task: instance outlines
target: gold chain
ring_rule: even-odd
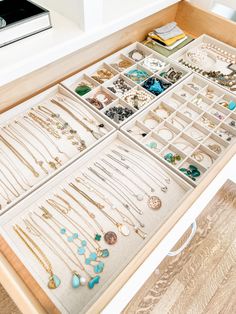
[[[53,275],[52,266],[49,260],[42,250],[40,248],[34,241],[34,240],[30,238],[27,234],[19,225],[15,225],[13,228],[16,233],[21,239],[28,248],[37,259],[41,265],[50,276],[52,276]],[[45,263],[40,257],[34,250],[28,242],[26,241],[28,240],[35,248],[39,253],[45,261]],[[24,238],[23,235],[27,238],[27,240]]]
[[[13,153],[28,169],[32,172],[35,177],[39,177],[39,174],[21,154],[9,143],[8,142],[2,135],[0,135],[0,139]]]

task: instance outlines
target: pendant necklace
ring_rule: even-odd
[[[78,257],[71,248],[62,236],[61,231],[60,234],[61,236],[58,235],[57,230],[56,230],[49,224],[47,220],[49,217],[46,218],[47,214],[51,215],[48,213],[46,209],[45,216],[43,217],[34,212],[33,214],[46,223],[49,228],[62,240],[65,245],[70,251],[71,253],[74,257],[77,262],[75,262],[70,256],[70,260],[77,266],[79,265],[81,269],[82,270],[89,276],[88,285],[88,286],[91,290],[93,288],[95,284],[98,284],[100,280],[100,276],[99,275],[93,276],[87,271],[80,261]],[[74,279],[77,283],[78,285],[78,279],[82,280],[81,285],[83,284],[86,284],[86,279],[79,278],[75,276],[72,277],[76,279]],[[94,255],[96,254],[95,252]]]
[[[102,166],[99,162],[95,162],[94,165],[94,166],[98,168],[102,171],[107,175],[108,175],[111,180],[116,182],[117,183],[127,191],[131,196],[135,197],[138,201],[142,201],[143,199],[143,195],[139,194],[135,194],[125,183],[121,182],[121,180],[116,177],[110,172]]]
[[[87,169],[90,171],[99,179],[114,191],[114,193],[118,194],[120,197],[126,201],[126,203],[122,202],[122,204],[128,211],[131,215],[136,221],[139,225],[139,226],[143,228],[144,226],[143,222],[141,222],[131,210],[131,208],[139,214],[140,214],[141,216],[142,212],[126,195],[117,185],[113,184],[112,183],[110,180],[104,177],[100,174],[94,169],[90,167],[90,168]],[[97,185],[100,186],[100,183],[96,181],[97,180],[91,178],[88,174],[84,173],[83,172],[83,176],[87,179],[91,181]],[[102,188],[104,189],[113,195],[114,195],[112,192],[104,187]],[[116,197],[115,197],[116,199],[118,198]]]
[[[13,229],[21,240],[22,240],[27,247],[35,257],[38,261],[40,264],[49,275],[49,279],[48,286],[49,289],[55,289],[59,287],[61,283],[61,281],[58,276],[54,274],[51,262],[49,260],[45,254],[37,244],[28,235],[19,225],[14,225]]]
[[[35,222],[31,216],[31,218],[32,222],[27,219],[23,220],[26,226],[26,229],[32,234],[36,237],[39,237],[44,244],[45,245],[60,259],[72,274],[71,284],[73,288],[78,288],[81,284],[81,286],[86,284],[87,279],[86,278],[81,276],[78,271],[74,270],[68,263],[62,255],[63,253],[70,260],[74,263],[74,262],[66,251],[61,247],[59,243],[58,243]]]
[[[160,198],[154,195],[149,195],[143,188],[138,185],[121,171],[110,163],[104,159],[101,160],[113,169],[118,173],[125,177],[137,187],[148,197],[148,206],[152,209],[156,210],[160,209],[161,205],[161,201]],[[108,155],[109,158],[109,156],[113,157],[114,156]]]
[[[124,236],[128,236],[130,233],[130,232],[127,226],[119,222],[118,222],[103,209],[104,207],[105,206],[91,199],[91,197],[84,192],[79,189],[76,185],[72,183],[68,184],[80,194],[84,196],[87,200],[95,206],[96,206],[99,211],[109,220],[110,220],[113,225],[117,227],[118,231]],[[113,244],[106,241],[106,239],[112,238],[115,239],[115,235],[113,231],[108,231],[104,236],[105,241],[109,244]],[[117,236],[116,237],[117,239]]]
[[[58,99],[59,101],[52,99],[51,102],[58,106],[66,112],[76,121],[87,131],[90,132],[93,137],[97,140],[104,136],[104,134],[100,132],[95,131],[92,129],[87,125],[80,119],[76,116],[69,110],[63,105],[60,102],[59,97]],[[71,107],[76,111],[74,107],[70,105],[71,104],[67,101],[64,101],[65,104],[71,108]],[[100,124],[97,126],[99,130],[104,127],[104,124]],[[89,121],[93,121],[93,122],[95,121],[90,119]],[[81,115],[81,112],[79,112],[79,115]],[[83,113],[82,117],[84,115]]]
[[[112,150],[112,152],[118,156],[122,161],[123,163],[126,167],[126,169],[128,165],[124,163],[124,161],[128,161],[138,168],[138,169],[144,173],[149,177],[151,178],[153,182],[159,186],[162,192],[164,192],[164,193],[168,191],[168,187],[159,179],[155,177],[154,176],[153,174],[141,165],[136,161],[133,160],[129,157],[115,150]]]
[[[140,229],[140,228],[135,225],[131,218],[126,215],[119,209],[103,194],[99,191],[93,186],[85,180],[82,178],[78,177],[77,176],[76,181],[80,183],[89,189],[90,191],[95,193],[96,194],[105,202],[110,206],[111,210],[114,210],[119,214],[123,221],[135,229],[133,230],[144,239],[146,238],[147,234]],[[107,189],[103,186],[102,188],[112,195],[114,198],[114,194]]]
[[[70,158],[66,153],[62,151],[59,147],[51,138],[44,128],[39,124],[39,125],[32,122],[30,118],[27,116],[23,116],[24,122],[25,122],[35,129],[36,131],[41,133],[43,136],[44,137],[55,147],[58,152],[58,153],[62,154],[67,158],[65,159],[70,159]],[[34,137],[36,137],[35,133],[31,131],[30,131]],[[23,124],[19,124],[19,121],[15,121],[20,125],[24,125]],[[25,125],[24,127],[26,128]]]
[[[74,245],[76,249],[79,256],[83,256],[84,258],[84,262],[86,265],[91,267],[96,274],[100,273],[103,271],[105,264],[99,260],[98,261],[98,256],[97,252],[91,251],[87,245],[87,241],[79,239],[79,233],[77,232],[72,232],[69,228],[65,227],[65,225],[62,226],[60,222],[54,217],[50,214],[46,208],[42,207],[39,209],[43,209],[43,213],[42,217],[45,219],[51,219],[51,220],[54,224],[60,231],[60,233],[61,237],[65,236],[67,238],[68,246],[70,245]],[[65,219],[75,227],[76,227],[73,220],[69,217],[61,213]],[[79,260],[77,256],[76,255],[76,260],[82,265]],[[82,227],[79,227],[79,232],[82,233],[81,231]],[[75,243],[79,240],[79,246]],[[88,255],[86,254],[88,249],[90,254]],[[56,230],[51,226],[52,230],[53,228],[56,233]],[[48,225],[49,225],[47,221],[45,221]],[[91,244],[89,240],[87,239],[89,242]],[[67,233],[69,232],[70,234]],[[106,257],[108,256],[103,256]]]

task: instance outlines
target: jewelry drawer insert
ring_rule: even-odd
[[[206,78],[213,80],[217,84],[226,88],[235,93],[236,93],[236,49],[216,39],[204,34],[185,47],[181,49],[169,57],[173,60],[178,61],[182,65],[189,69],[198,73]]]
[[[1,115],[0,122],[1,126],[0,133],[0,215],[36,188],[68,165],[108,135],[114,131],[113,127],[62,86],[58,85]]]
[[[75,162],[21,202],[12,210],[8,211],[0,217],[3,237],[8,243],[33,277],[61,312],[73,314],[86,312],[117,277],[144,247],[165,221],[174,213],[176,209],[193,189],[189,184],[123,134],[117,131],[101,142]]]
[[[213,164],[222,156],[229,146],[235,144],[236,130],[236,98],[234,94],[230,93],[198,75],[192,74],[169,92],[138,115],[135,120],[131,121],[121,128],[122,131],[146,149],[193,185],[196,186],[206,174]]]
[[[140,43],[136,42],[97,63],[62,82],[62,84],[88,105],[94,109],[115,126],[119,127],[132,118],[141,109],[146,107],[171,87],[191,73],[183,67],[157,53]]]

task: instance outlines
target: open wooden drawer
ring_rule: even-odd
[[[1,104],[0,111],[3,112],[49,87],[104,57],[136,41],[144,40],[147,33],[154,28],[171,21],[176,20],[180,27],[190,34],[196,37],[204,33],[212,36],[233,46],[236,46],[236,39],[232,35],[236,30],[236,24],[191,5],[187,1],[183,1],[151,16],[85,48],[29,75],[0,88],[0,100]],[[201,182],[183,201],[178,207],[164,222],[152,237],[125,268],[112,282],[87,311],[91,313],[98,313],[114,296],[130,277],[145,260],[157,245],[161,242],[199,196],[218,173],[236,152],[236,147],[234,146],[226,153],[216,165],[212,167],[207,176]],[[58,309],[36,282],[2,237],[0,240],[0,269],[5,271],[1,275],[1,281],[22,311],[25,313],[58,313]]]

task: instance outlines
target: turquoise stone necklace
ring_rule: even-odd
[[[78,272],[73,269],[63,257],[63,254],[66,255],[69,260],[71,259],[69,255],[60,245],[59,243],[58,243],[39,226],[32,217],[33,216],[30,216],[31,220],[25,219],[23,220],[26,226],[27,230],[33,234],[35,236],[39,237],[44,244],[62,261],[72,274],[71,283],[71,284],[73,288],[77,288],[80,286],[81,282],[86,282],[86,278],[81,276]]]
[[[94,240],[99,241],[101,240],[101,236],[90,222],[83,217],[76,209],[72,207],[70,203],[61,196],[57,194],[54,194],[54,196],[62,202],[64,203],[62,204],[60,203],[55,200],[51,199],[49,199],[48,198],[47,203],[55,209],[60,213],[64,214],[68,214],[71,210],[72,211],[88,226],[89,230],[92,230],[94,234]],[[68,196],[72,198],[73,197],[75,197],[65,189],[62,191]],[[89,216],[94,215],[89,211],[87,210]]]
[[[84,261],[87,266],[92,267],[92,268],[95,273],[100,273],[103,271],[104,267],[104,263],[98,260],[98,257],[96,252],[92,252],[87,246],[87,241],[85,240],[80,240],[79,237],[79,233],[76,232],[74,233],[64,226],[61,226],[60,222],[54,217],[50,214],[46,208],[42,207],[39,209],[43,210],[43,217],[47,219],[51,218],[50,219],[56,226],[60,231],[60,235],[63,237],[64,235],[67,239],[68,246],[69,245],[74,245],[76,248],[78,255],[84,257]],[[77,240],[78,242],[79,240],[80,244],[78,247],[76,244]],[[86,250],[87,249],[88,250],[90,254],[88,256]],[[65,219],[69,218],[64,216]],[[70,232],[69,236],[68,232]]]
[[[76,255],[65,240],[62,238],[63,243],[67,246],[70,251],[75,258],[76,262],[69,256],[69,260],[70,260],[82,270],[89,278],[88,280],[84,277],[79,275],[79,274],[77,271],[73,270],[72,274],[72,278],[71,283],[73,288],[78,288],[80,285],[83,286],[88,282],[88,286],[91,290],[93,288],[95,284],[98,284],[100,280],[100,276],[98,275],[92,276],[86,269],[82,264]],[[58,236],[59,236],[56,230],[47,222],[41,216],[36,213],[32,213],[42,220],[47,223],[47,224],[52,231]],[[63,248],[62,250],[65,254],[65,250]]]

